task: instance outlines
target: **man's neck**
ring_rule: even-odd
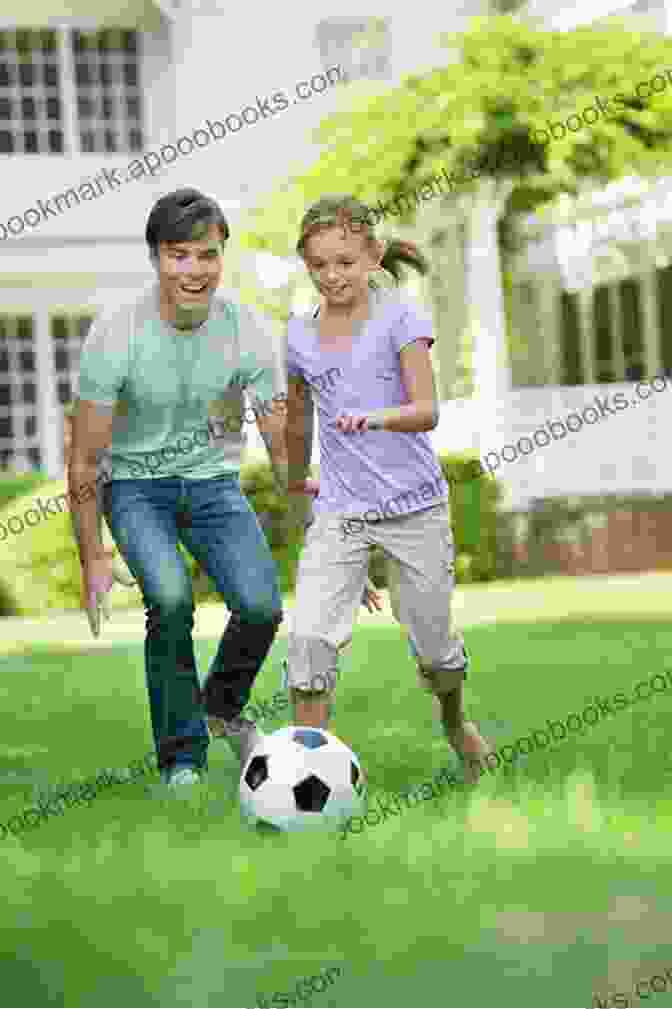
[[[161,319],[173,328],[181,332],[191,332],[198,328],[206,322],[210,313],[210,304],[186,307],[165,301],[159,296],[159,312]]]

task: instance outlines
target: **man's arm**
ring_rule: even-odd
[[[103,407],[90,401],[79,401],[72,421],[72,443],[68,473],[68,482],[73,530],[78,543],[81,566],[104,554],[102,539],[102,522],[98,512],[98,465],[101,453],[110,446],[112,438],[113,407]]]

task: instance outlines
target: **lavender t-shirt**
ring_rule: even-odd
[[[370,319],[355,333],[351,351],[320,350],[317,322],[311,315],[290,318],[287,333],[287,367],[289,376],[300,376],[310,387],[318,411],[320,455],[320,493],[315,502],[315,514],[326,512],[374,520],[406,514],[433,506],[449,499],[448,488],[427,432],[403,433],[380,430],[345,435],[334,424],[340,413],[354,413],[400,406],[409,403],[401,377],[400,350],[423,337],[433,345],[431,317],[412,300],[396,291],[372,293]]]

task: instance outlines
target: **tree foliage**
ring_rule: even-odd
[[[467,193],[478,185],[477,179],[488,176],[513,180],[507,210],[511,213],[533,210],[561,193],[575,194],[628,175],[654,176],[667,173],[672,138],[672,39],[634,29],[625,20],[598,27],[581,27],[569,32],[539,30],[505,15],[473,19],[467,32],[443,36],[447,64],[426,74],[406,78],[400,86],[356,103],[323,121],[317,135],[324,146],[318,161],[278,192],[269,205],[252,213],[244,240],[248,246],[286,255],[293,249],[301,216],[308,204],[325,193],[350,192],[375,205],[379,199],[384,203],[443,171],[464,179],[457,192]],[[537,130],[548,130],[549,122],[564,123],[568,117],[619,96],[593,124],[545,144]],[[662,75],[667,87],[645,101],[635,96],[635,86],[658,75]],[[402,219],[411,222],[413,210]]]

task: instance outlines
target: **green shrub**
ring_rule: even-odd
[[[256,513],[268,541],[277,566],[280,591],[283,596],[294,591],[298,561],[303,542],[303,535],[297,540],[289,541],[286,532],[285,522],[287,513],[287,500],[277,492],[270,464],[261,462],[248,464],[241,469],[241,487]],[[187,551],[182,550],[195,577],[195,597],[200,601],[207,599],[213,601],[219,597],[211,580],[201,570],[196,561],[191,558]]]
[[[10,501],[0,512],[0,521],[7,530],[8,519],[17,517],[24,526],[23,531],[8,534],[0,543],[0,616],[33,616],[46,614],[51,610],[78,610],[80,606],[81,580],[79,557],[72,530],[69,512],[65,511],[66,480],[45,481],[41,476],[39,497],[44,501],[48,498],[61,500],[51,506],[54,513],[36,523],[26,527],[23,517],[28,509],[37,508],[36,495],[28,492]],[[285,594],[293,589],[301,543],[287,543],[282,531],[282,521],[287,507],[275,491],[270,466],[262,464],[244,467],[241,473],[241,484],[264,525],[278,567],[281,592]],[[193,576],[195,602],[215,601],[220,598],[211,581],[181,544],[178,548],[183,555]],[[112,608],[124,609],[143,605],[139,589],[116,585],[109,597]],[[104,522],[104,545],[118,553],[108,529]]]
[[[479,457],[472,453],[444,453],[439,457],[444,476],[450,487],[451,516],[455,547],[457,582],[470,583],[492,581],[496,576],[497,552],[497,528],[498,506],[503,494],[501,486],[491,476],[479,475],[481,471]]]
[[[48,482],[49,478],[43,472],[17,473],[4,469],[0,474],[0,512],[4,510],[11,501],[22,497],[37,489],[41,485]]]
[[[43,483],[37,496],[31,493],[14,500],[0,512],[0,522],[7,530],[9,518],[19,519],[13,525],[23,524],[23,531],[13,532],[0,542],[0,599],[4,598],[11,615],[26,616],[46,615],[50,610],[75,610],[80,608],[81,583],[79,558],[72,530],[70,515],[65,509],[66,482],[62,479]],[[112,608],[126,608],[139,604],[138,589],[116,586],[109,597]],[[26,527],[25,520],[26,511],[33,509],[40,514],[36,496],[44,502],[48,499],[58,499],[51,504],[53,513]],[[109,532],[104,524],[104,545],[109,548],[115,548]]]
[[[472,453],[441,453],[439,459],[444,477],[449,484],[451,520],[455,547],[456,580],[459,584],[490,581],[496,577],[497,551],[497,507],[502,495],[501,486],[491,477],[479,476],[481,469],[478,456]],[[387,584],[385,561],[382,552],[377,549],[373,551],[369,574],[377,588],[384,588]]]
[[[68,512],[64,511],[65,480],[42,482],[40,498],[61,498],[61,512],[45,518],[16,535],[8,535],[0,544],[0,615],[40,615],[52,610],[76,610],[80,608],[81,583],[79,558]],[[473,479],[478,467],[476,456],[445,454],[439,458],[451,491],[451,508],[455,547],[457,580],[462,583],[488,581],[495,577],[496,549],[496,510],[501,491],[498,484],[490,478]],[[288,503],[276,491],[270,466],[266,463],[255,463],[242,467],[241,486],[262,524],[278,568],[281,594],[285,595],[294,591],[299,554],[303,544],[303,536],[289,541],[285,521]],[[194,579],[195,602],[215,601],[220,598],[213,584],[185,548],[179,545]],[[142,605],[139,589],[116,585],[110,596],[111,608],[127,608]],[[0,521],[7,529],[7,520],[13,516],[24,516],[27,509],[36,507],[35,495],[31,492],[11,501],[0,513]],[[384,561],[381,551],[373,551],[370,567],[370,576],[378,588],[384,588],[387,582]],[[105,547],[116,549],[108,529],[104,524]]]

